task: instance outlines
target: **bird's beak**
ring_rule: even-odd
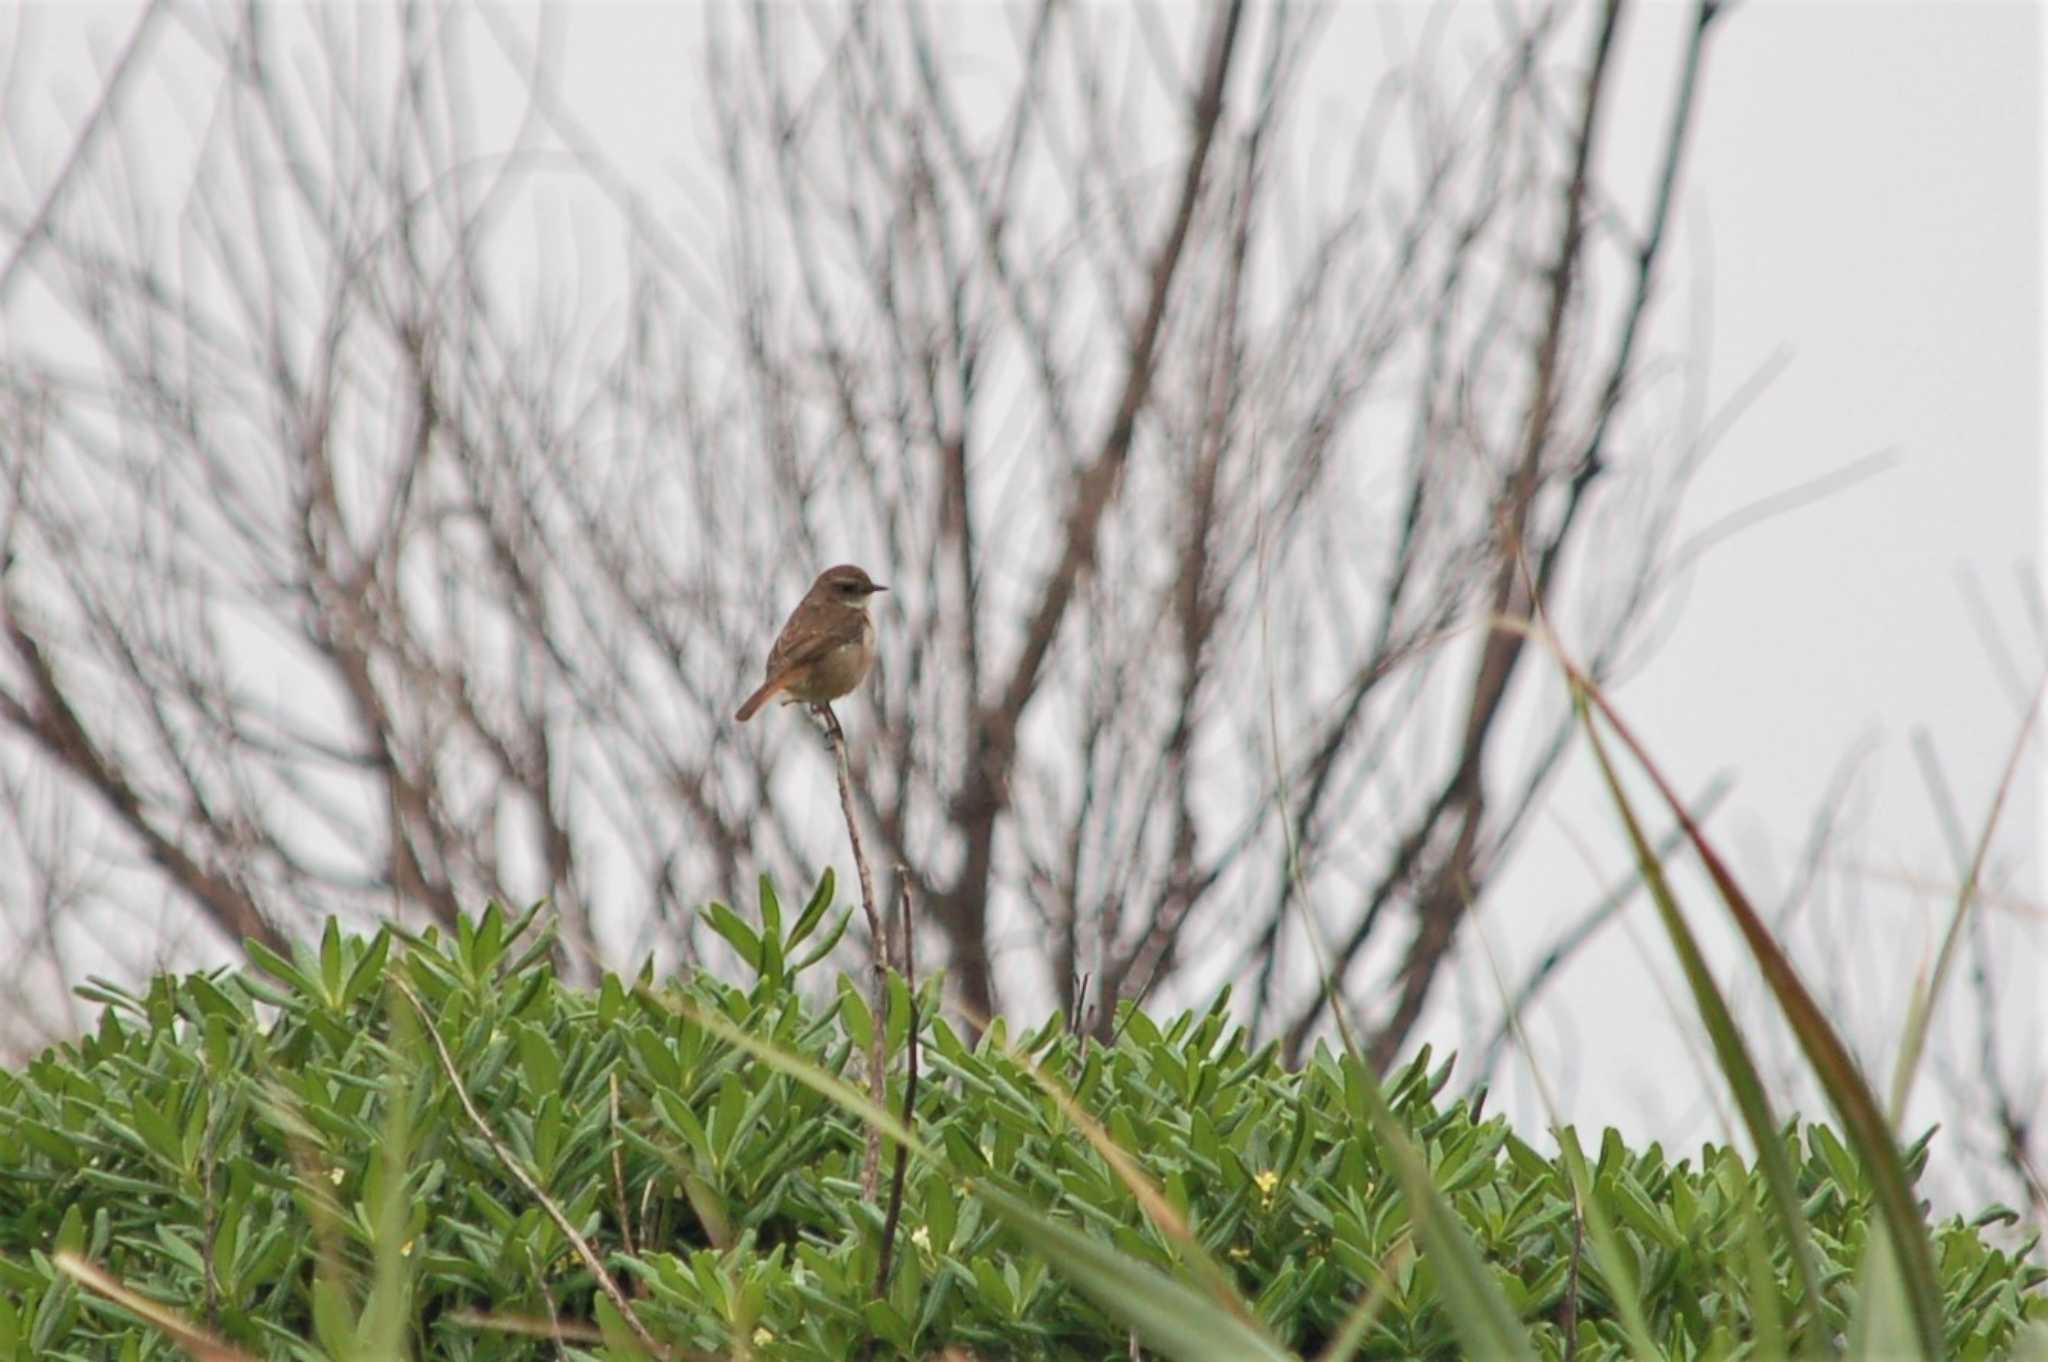
[[[883,585],[877,584],[870,584],[870,593],[886,592],[889,588]]]

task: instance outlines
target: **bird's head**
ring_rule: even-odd
[[[842,564],[828,569],[817,578],[808,594],[814,599],[827,600],[865,609],[873,595],[888,589],[875,583],[862,568],[849,564]]]

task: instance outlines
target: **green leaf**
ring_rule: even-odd
[[[53,1253],[65,1253],[82,1254],[86,1244],[86,1226],[83,1209],[76,1201],[65,1209],[51,1248]]]
[[[150,1152],[171,1168],[182,1168],[182,1143],[176,1128],[165,1113],[145,1097],[138,1094],[130,1099],[130,1120]]]
[[[801,958],[791,963],[786,973],[793,976],[800,975],[830,955],[849,929],[854,911],[850,906],[834,919],[815,945]]]
[[[341,1359],[352,1357],[356,1331],[356,1321],[343,1287],[331,1274],[323,1273],[314,1280],[312,1295],[314,1332],[317,1340],[330,1358]]]
[[[513,1025],[525,1079],[532,1092],[539,1097],[559,1094],[561,1090],[562,1062],[552,1043],[539,1027],[530,1023],[518,1022]]]
[[[862,1308],[862,1319],[874,1333],[904,1357],[916,1356],[915,1341],[908,1322],[888,1301],[869,1300]]]
[[[600,1293],[594,1301],[594,1311],[606,1350],[617,1357],[642,1359],[647,1356],[633,1332],[607,1296]]]
[[[888,1008],[885,1044],[888,1053],[893,1054],[902,1049],[907,1039],[912,1011],[912,1002],[908,987],[902,975],[891,971],[887,976],[885,988]]]
[[[769,876],[764,873],[758,879],[760,918],[764,938],[772,938],[780,942],[782,934],[781,920],[782,916],[780,902]]]
[[[663,1089],[655,1093],[657,1107],[665,1121],[688,1142],[699,1158],[707,1165],[715,1164],[716,1160],[709,1136],[700,1120],[683,1097],[672,1090]]]
[[[757,973],[761,972],[763,961],[761,937],[725,904],[714,901],[702,909],[702,915],[711,927],[733,947],[750,968]]]
[[[866,1054],[873,1041],[874,1026],[872,1015],[866,1002],[845,975],[840,978],[839,1012],[841,1024],[852,1041],[858,1053]]]
[[[625,989],[618,976],[609,972],[604,975],[597,992],[597,1021],[601,1028],[609,1028],[623,1016],[626,997]]]
[[[344,1008],[352,1006],[380,981],[390,948],[391,934],[388,929],[379,931],[351,969],[342,989],[340,1001]]]
[[[790,932],[785,943],[786,950],[792,950],[812,934],[831,906],[835,889],[835,874],[829,865],[822,873],[817,885]]]
[[[344,964],[338,917],[329,917],[322,934],[319,954],[322,990],[321,997],[331,1007],[338,1008],[342,1006],[345,980],[343,972]]]
[[[249,936],[242,942],[244,954],[254,966],[285,983],[301,996],[312,996],[316,991],[307,976],[292,963],[257,939]]]

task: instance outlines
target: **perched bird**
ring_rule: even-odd
[[[826,704],[851,692],[867,677],[876,656],[876,635],[868,609],[871,596],[887,589],[873,582],[861,567],[843,563],[821,573],[785,623],[767,659],[764,683],[748,697],[734,716],[742,723],[750,719],[768,700],[780,694],[784,703]]]

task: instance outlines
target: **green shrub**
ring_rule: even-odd
[[[100,983],[86,992],[107,1005],[96,1032],[0,1077],[0,1359],[172,1357],[168,1338],[60,1273],[52,1255],[68,1249],[252,1354],[281,1359],[387,1355],[463,1359],[629,1356],[618,1317],[573,1245],[502,1156],[508,1151],[599,1254],[656,1340],[703,1354],[810,1359],[933,1355],[950,1344],[983,1358],[1126,1358],[1130,1333],[1075,1283],[1079,1266],[1029,1249],[979,1189],[996,1188],[1136,1260],[1199,1283],[1173,1242],[1033,1075],[1026,1056],[1066,1088],[1149,1173],[1275,1340],[1306,1355],[1324,1348],[1372,1295],[1362,1356],[1449,1359],[1460,1351],[1431,1260],[1411,1245],[1407,1202],[1383,1163],[1357,1061],[1321,1051],[1298,1072],[1248,1045],[1223,1004],[1162,1023],[1127,1009],[1116,1045],[1095,1046],[1052,1024],[1008,1043],[1002,1023],[971,1047],[924,996],[916,1133],[938,1157],[910,1160],[891,1283],[874,1299],[884,1211],[861,1198],[862,1122],[780,1063],[720,1038],[716,1018],[828,1074],[856,1077],[874,1024],[856,986],[842,977],[831,1006],[807,1002],[794,980],[837,939],[829,878],[791,923],[765,885],[758,929],[725,909],[711,917],[755,971],[750,989],[701,974],[680,984],[607,977],[594,993],[559,986],[546,947],[495,908],[450,939],[347,938],[334,929],[292,962],[256,954],[265,972],[158,977],[141,998]],[[1827,1294],[1817,1324],[1804,1309],[1758,1173],[1724,1146],[1676,1161],[1607,1133],[1589,1163],[1596,1195],[1633,1264],[1632,1297],[1668,1357],[1732,1356],[1756,1336],[1802,1351],[1846,1336],[1872,1209],[1860,1168],[1824,1126],[1787,1129]],[[1385,1082],[1387,1096],[1540,1356],[1565,1357],[1564,1320],[1575,1319],[1577,1358],[1627,1355],[1614,1292],[1591,1252],[1564,1167],[1464,1101],[1439,1102],[1451,1066],[1424,1055]],[[1993,1214],[1932,1229],[1951,1356],[1990,1357],[2009,1347],[2023,1318],[2048,1318],[2042,1271],[1978,1233]],[[900,1108],[911,997],[898,979],[885,1025],[892,1109]],[[607,1342],[540,1339],[479,1324],[477,1314],[549,1324],[604,1323]],[[497,1143],[480,1133],[441,1066],[439,1042]]]

